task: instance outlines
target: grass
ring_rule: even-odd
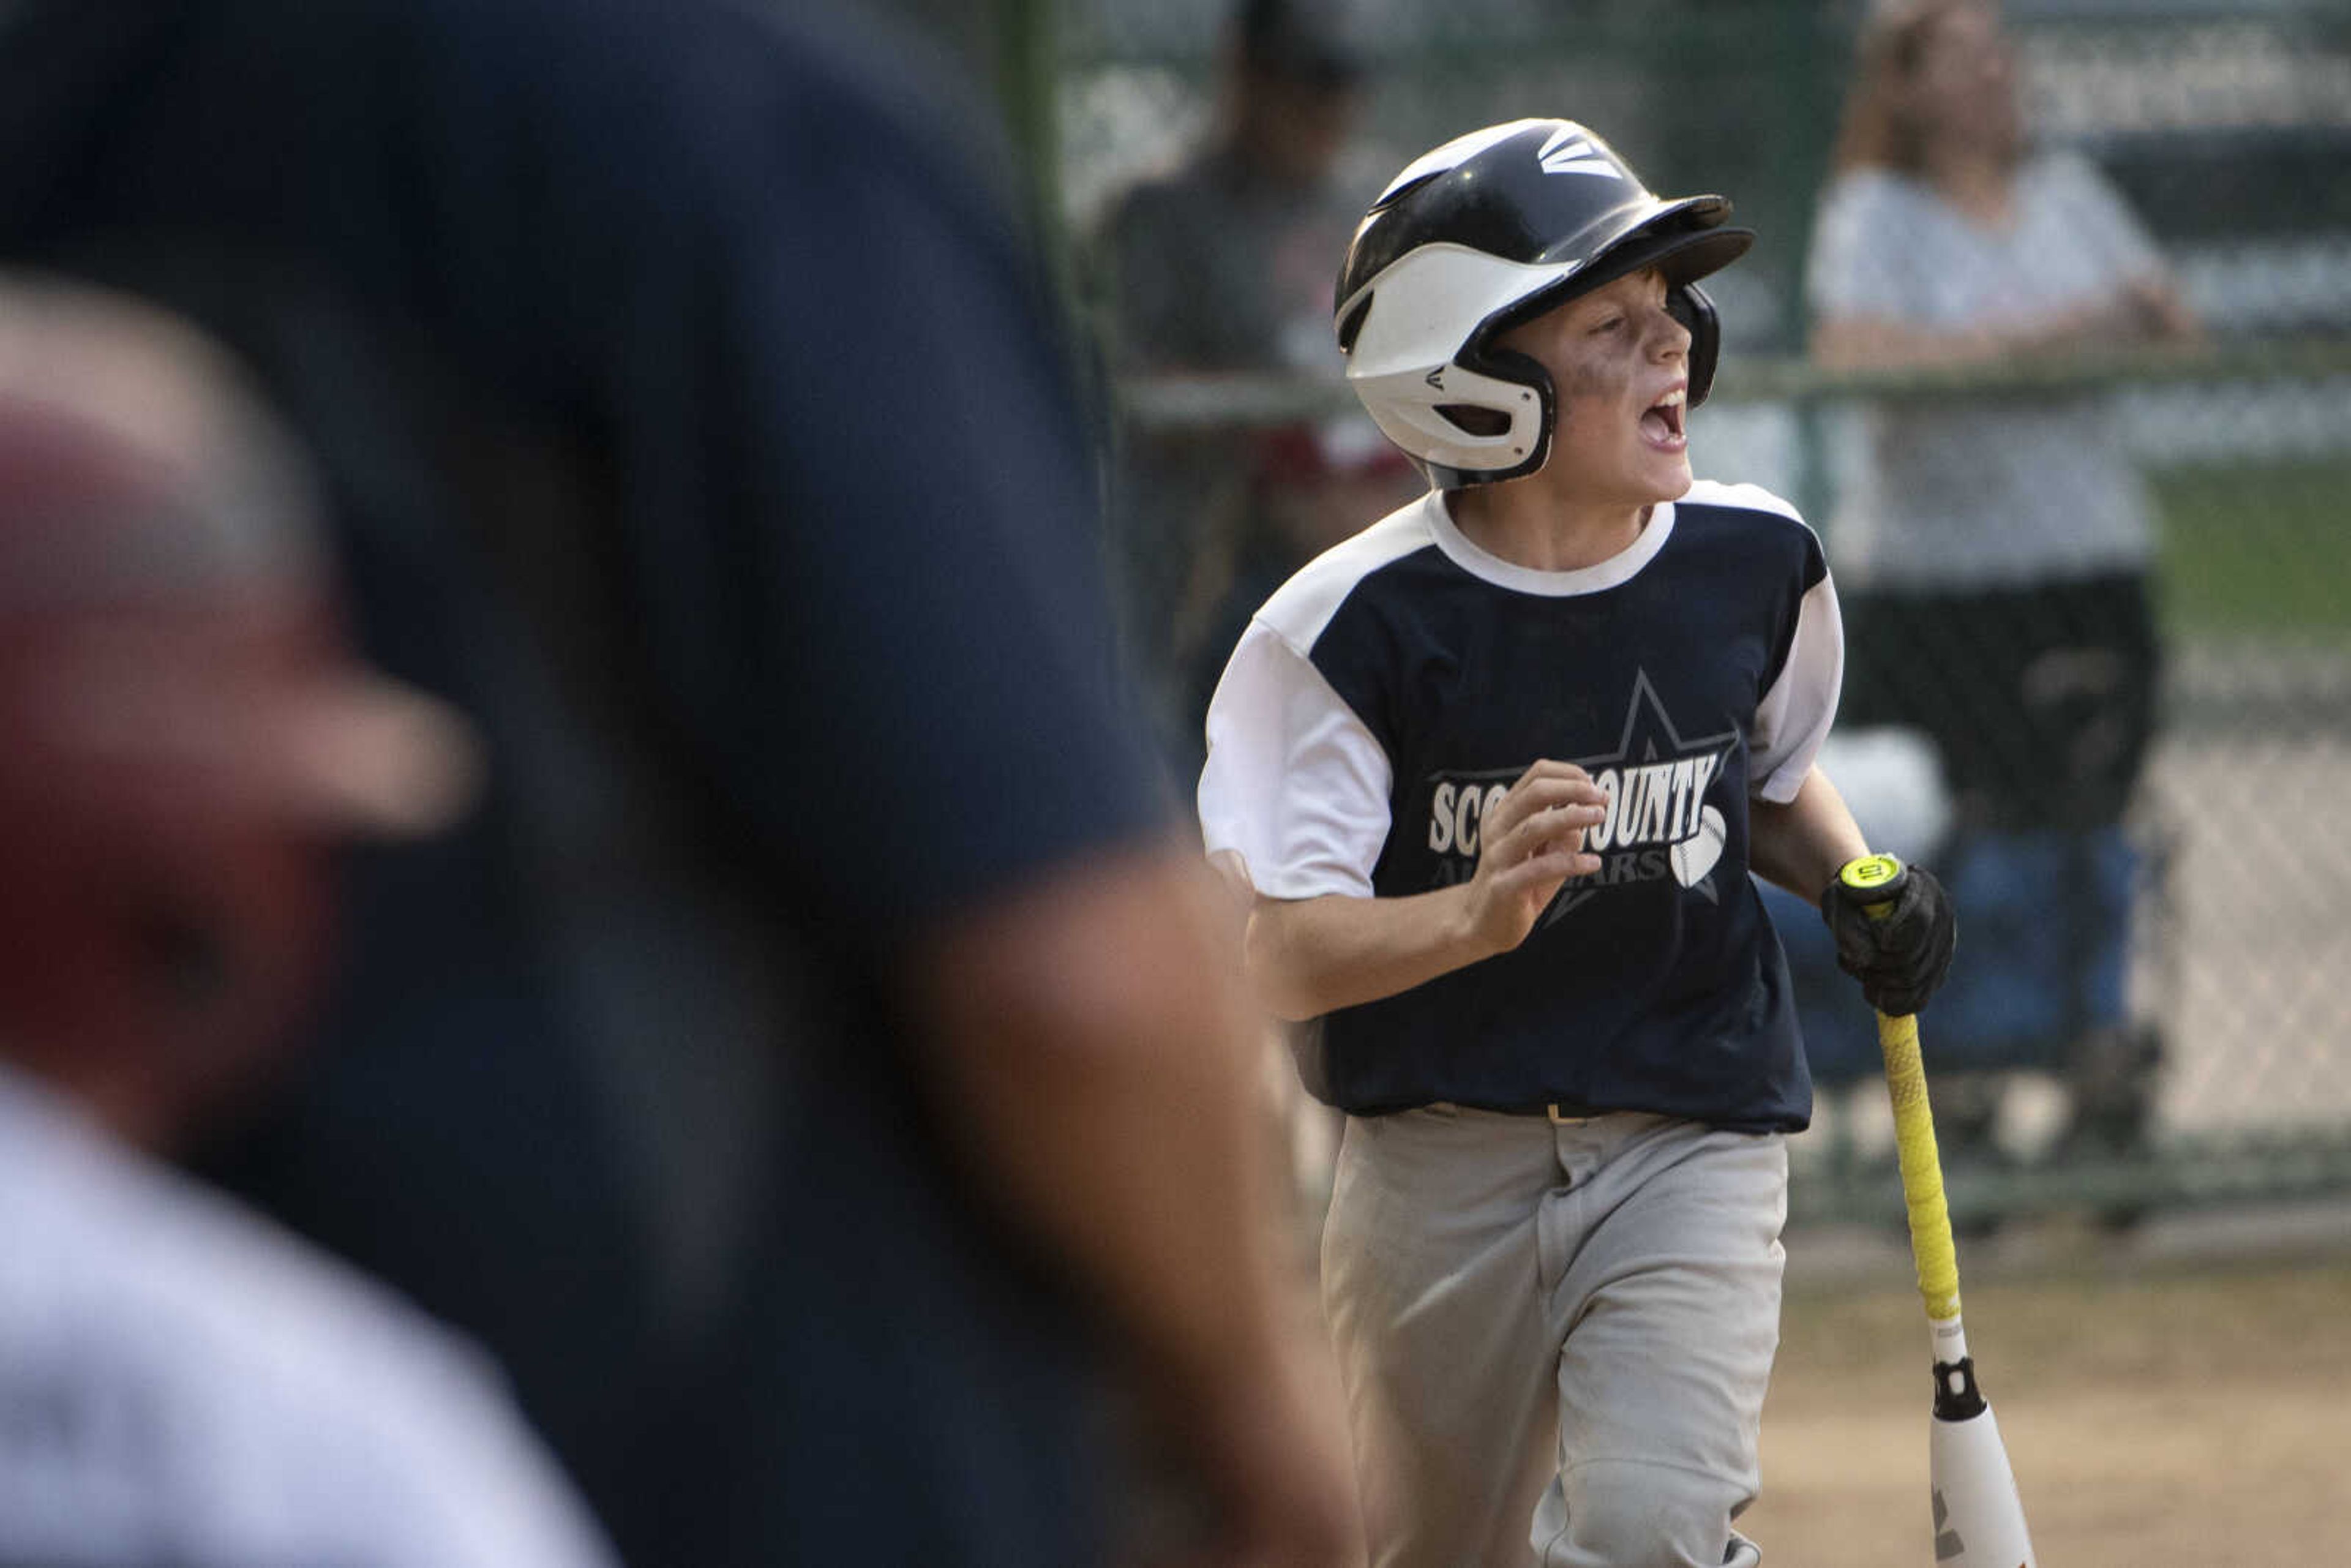
[[[2351,460],[2186,468],[2151,476],[2161,515],[2166,628],[2173,639],[2263,636],[2351,646]]]

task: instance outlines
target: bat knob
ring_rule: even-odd
[[[1890,854],[1878,853],[1858,857],[1840,867],[1838,882],[1851,892],[1871,897],[1864,908],[1873,918],[1882,918],[1890,912],[1907,880],[1907,869],[1898,858]]]

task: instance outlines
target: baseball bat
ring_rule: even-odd
[[[1896,1129],[1897,1155],[1917,1281],[1930,1325],[1935,1384],[1928,1439],[1934,1559],[1939,1568],[2037,1568],[2013,1472],[1990,1404],[1980,1391],[1962,1325],[1956,1254],[1914,1016],[1878,1015],[1877,1025]],[[1878,900],[1864,906],[1875,919],[1889,915],[1908,872],[1896,857],[1880,854],[1859,858],[1840,868],[1843,885]]]

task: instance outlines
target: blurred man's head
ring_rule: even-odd
[[[438,704],[367,673],[344,652],[307,476],[288,440],[216,350],[183,325],[122,300],[63,287],[0,280],[0,1055],[48,1077],[129,1135],[158,1142],[238,1087],[288,1036],[321,978],[329,949],[331,848],[345,837],[425,832],[453,819],[469,793],[473,757],[461,723]]]
[[[1331,170],[1353,129],[1370,61],[1358,14],[1347,0],[1240,0],[1230,46],[1235,89],[1234,132],[1239,147],[1269,172],[1284,179],[1303,181],[1320,178]]]

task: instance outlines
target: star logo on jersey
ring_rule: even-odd
[[[1580,174],[1595,175],[1612,180],[1623,177],[1614,162],[1600,152],[1588,135],[1572,128],[1564,127],[1553,132],[1540,149],[1538,156],[1541,168],[1546,174]]]
[[[1679,732],[1646,671],[1637,670],[1617,748],[1608,755],[1574,758],[1609,799],[1605,820],[1585,833],[1585,850],[1602,856],[1602,870],[1565,883],[1540,923],[1550,925],[1607,887],[1670,878],[1714,902],[1719,894],[1709,878],[1724,850],[1728,826],[1719,810],[1704,800],[1740,739],[1737,730],[1687,738]]]

